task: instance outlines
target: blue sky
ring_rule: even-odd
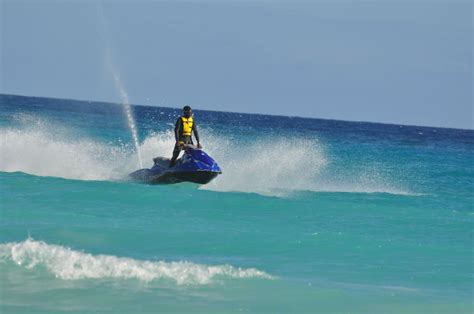
[[[186,104],[201,109],[316,117],[321,118],[464,128],[473,128],[473,77],[472,72],[473,34],[471,1],[283,1],[80,1],[47,1],[1,0],[0,93],[119,102],[120,98],[108,62],[116,69],[132,103],[137,104],[181,107]]]

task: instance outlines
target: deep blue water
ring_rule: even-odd
[[[67,311],[90,312],[221,312],[420,313],[469,313],[473,311],[473,275],[474,131],[207,111],[194,108],[204,149],[223,167],[223,174],[208,185],[183,184],[164,186],[141,185],[127,180],[127,174],[140,166],[123,107],[119,104],[0,95],[0,303],[1,312]],[[132,106],[144,166],[150,167],[154,156],[170,157],[174,143],[172,128],[181,110],[159,107]]]

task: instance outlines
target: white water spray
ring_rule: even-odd
[[[122,102],[123,107],[127,118],[127,122],[133,138],[134,144],[136,150],[140,168],[143,168],[143,163],[140,151],[140,146],[136,124],[133,115],[131,106],[129,100],[128,96],[124,88],[119,76],[109,57],[108,60],[109,68],[113,76],[116,88],[119,92]],[[106,56],[110,56],[109,54]]]
[[[273,196],[288,196],[297,191],[363,193],[388,193],[398,195],[421,195],[411,191],[403,184],[384,174],[376,166],[368,164],[357,169],[349,169],[338,163],[323,144],[315,140],[304,140],[294,137],[287,137],[271,142],[265,138],[252,140],[245,146],[239,146],[239,154],[235,155],[235,146],[231,145],[231,139],[221,134],[214,134],[212,130],[204,129],[206,136],[206,150],[218,161],[224,172],[210,183],[201,187],[201,189],[225,192],[247,192]],[[15,172],[19,171],[40,176],[57,177],[84,180],[120,180],[137,167],[133,157],[136,151],[127,145],[103,142],[93,137],[76,136],[81,132],[43,117],[25,114],[14,115],[15,127],[0,127],[0,172]],[[141,155],[149,164],[157,151],[172,151],[175,142],[174,135],[170,130],[162,133],[149,134],[140,143]],[[261,169],[271,169],[271,171],[261,171]]]
[[[105,57],[108,69],[112,75],[114,82],[116,88],[120,96],[122,105],[127,119],[128,126],[131,132],[135,148],[137,155],[140,168],[143,168],[143,163],[140,151],[140,146],[137,129],[131,105],[127,94],[123,84],[116,66],[114,65],[107,34],[106,21],[103,12],[102,8],[102,4],[103,3],[99,2],[97,7],[98,17],[100,21],[102,38],[105,45]]]

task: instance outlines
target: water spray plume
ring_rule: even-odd
[[[128,96],[124,88],[119,76],[112,63],[108,62],[109,67],[114,79],[115,85],[120,94],[121,99],[122,103],[127,119],[128,126],[131,132],[138,159],[140,168],[143,168],[143,163],[140,151],[140,146],[136,124],[133,115],[131,106],[129,100]],[[107,60],[110,61],[110,59]]]
[[[111,73],[114,80],[114,85],[120,96],[122,105],[127,119],[127,123],[130,130],[136,151],[139,164],[140,168],[143,168],[143,163],[140,151],[140,146],[137,129],[134,117],[132,108],[130,104],[129,98],[127,94],[121,79],[117,68],[112,60],[113,60],[110,48],[110,44],[108,40],[106,22],[102,7],[102,3],[99,1],[97,8],[99,23],[101,27],[101,32],[100,33],[104,43],[105,43],[105,58],[109,72]]]

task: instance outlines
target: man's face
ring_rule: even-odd
[[[188,118],[192,116],[192,110],[188,110],[190,111],[183,111],[184,116]]]

